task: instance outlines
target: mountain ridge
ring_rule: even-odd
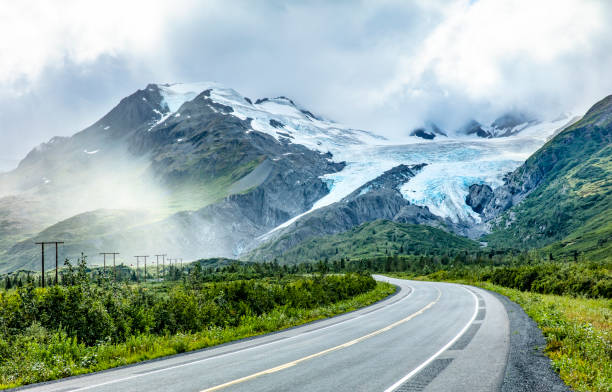
[[[471,195],[470,184],[476,180],[482,190],[503,183],[502,172],[521,166],[520,157],[538,148],[567,121],[534,123],[498,140],[448,137],[419,143],[391,140],[367,131],[349,128],[315,115],[286,97],[251,99],[219,84],[206,82],[197,84],[150,84],[123,99],[102,118],[72,137],[54,138],[29,152],[14,171],[0,174],[0,225],[0,270],[38,267],[38,248],[32,243],[42,235],[58,235],[74,242],[63,254],[73,258],[79,249],[94,255],[102,248],[119,249],[128,254],[161,247],[186,259],[208,257],[254,257],[261,245],[272,251],[266,258],[273,257],[320,233],[338,234],[379,218],[402,224],[423,224],[475,238],[483,231],[480,215],[461,199]],[[487,209],[481,196],[482,213]]]

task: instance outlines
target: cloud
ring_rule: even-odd
[[[590,1],[537,1],[525,6],[524,2],[516,0],[510,1],[481,0],[473,4],[458,3],[443,22],[431,31],[416,55],[402,56],[395,76],[375,98],[384,102],[391,100],[427,100],[424,111],[430,111],[440,104],[460,107],[470,103],[466,109],[485,108],[485,117],[494,115],[505,109],[516,107],[522,110],[531,110],[543,115],[555,115],[565,109],[582,110],[596,99],[612,91],[612,80],[599,80],[600,71],[612,65],[612,53],[607,48],[612,44],[609,21],[612,14],[609,3]],[[598,92],[591,91],[584,97],[584,87]]]
[[[565,110],[582,111],[596,100],[612,92],[612,79],[607,75],[612,67],[612,5],[607,1],[545,0],[527,3],[516,0],[442,1],[407,2],[398,0],[364,1],[259,1],[233,0],[112,1],[98,2],[62,1],[48,2],[33,0],[7,3],[0,10],[0,35],[6,38],[0,42],[0,154],[13,158],[22,157],[30,148],[54,135],[69,135],[98,119],[124,96],[152,82],[216,80],[251,97],[287,95],[313,111],[352,126],[373,130],[391,136],[406,132],[423,121],[434,120],[450,127],[472,117],[486,122],[508,109],[528,110],[540,116],[554,116]]]
[[[112,0],[86,2],[75,0],[60,0],[51,2],[31,0],[4,3],[0,11],[0,34],[3,38],[0,48],[0,84],[11,87],[14,93],[19,94],[25,91],[48,71],[53,72],[53,68],[61,68],[69,63],[86,65],[91,64],[103,56],[119,56],[128,52],[136,56],[149,53],[155,49],[156,44],[162,40],[167,28],[180,19],[182,6],[190,3],[181,0],[152,2],[143,0],[126,1]]]

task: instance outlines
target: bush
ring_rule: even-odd
[[[127,353],[112,354],[113,347],[129,347],[129,354],[141,359],[147,358],[146,353],[169,354],[190,350],[189,336],[200,333],[205,335],[204,342],[232,340],[224,335],[229,328],[237,335],[250,335],[286,324],[288,319],[302,315],[305,310],[323,307],[369,292],[377,286],[370,275],[348,274],[331,276],[270,278],[264,279],[192,284],[175,284],[161,289],[127,285],[101,286],[90,284],[80,284],[65,287],[35,288],[30,285],[0,293],[0,384],[4,386],[18,385],[63,377],[85,371],[108,367],[110,363],[119,365]],[[99,363],[98,353],[105,353],[104,364]],[[212,340],[209,335],[221,335]]]

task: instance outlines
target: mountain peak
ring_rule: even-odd
[[[584,119],[591,119],[595,120],[595,125],[600,126],[606,126],[612,123],[612,95],[608,95],[608,96],[604,98],[591,107],[587,112],[584,117]]]
[[[440,129],[434,122],[428,121],[424,126],[416,128],[411,131],[410,136],[414,136],[422,138],[428,140],[432,140],[438,135],[447,136],[447,133]]]

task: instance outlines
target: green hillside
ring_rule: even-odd
[[[493,227],[493,232],[484,239],[493,247],[528,248],[542,248],[558,257],[572,257],[580,255],[596,260],[612,257],[612,95],[592,106],[583,119],[556,136],[530,157],[522,167],[513,174],[510,184],[521,188],[525,181],[541,178],[538,186],[520,203],[501,216]]]
[[[317,260],[338,260],[342,258],[372,258],[400,254],[440,254],[450,251],[475,250],[479,248],[479,244],[473,241],[430,226],[396,223],[385,219],[365,223],[350,230],[336,235],[314,238],[306,241],[280,255],[276,255],[279,260],[286,263],[294,263]],[[256,254],[271,254],[264,249],[270,244],[264,244]]]

